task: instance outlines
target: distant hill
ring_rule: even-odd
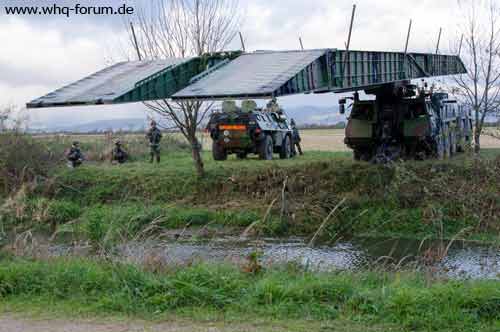
[[[38,123],[31,126],[31,132],[71,132],[78,133],[114,131],[124,130],[125,131],[143,131],[147,126],[147,120],[144,118],[125,118],[121,119],[110,119],[100,120],[84,123],[65,123],[63,126],[56,123],[44,124]],[[298,126],[330,126],[346,120],[345,117],[339,114],[337,106],[327,107],[301,106],[299,107],[288,107],[285,110],[289,118],[293,118],[296,122]]]
[[[146,119],[140,118],[123,118],[125,119],[99,120],[81,124],[67,124],[63,126],[51,125],[45,127],[33,128],[32,127],[32,131],[59,132],[68,132],[79,133],[96,132],[117,131],[121,130],[128,131],[144,131],[147,123]]]
[[[294,119],[298,126],[313,125],[324,126],[328,126],[336,124],[339,122],[345,121],[345,116],[338,113],[338,106],[327,107],[305,106],[301,106],[299,107],[294,107],[285,109],[287,116]]]

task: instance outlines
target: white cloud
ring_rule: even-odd
[[[248,50],[265,49],[299,49],[298,37],[302,36],[306,48],[344,48],[353,1],[358,4],[351,46],[352,49],[373,50],[403,50],[409,18],[414,19],[409,51],[429,52],[434,50],[440,25],[444,28],[441,46],[445,49],[455,34],[457,22],[455,16],[456,0],[376,0],[242,0],[246,17],[242,29]],[[0,21],[0,38],[2,45],[0,52],[0,105],[12,102],[21,104],[99,70],[109,63],[105,60],[111,56],[117,61],[122,53],[117,46],[123,40],[125,32],[120,33],[118,23],[112,25],[97,19],[54,20],[48,17],[45,23],[28,18],[1,16]],[[113,116],[106,111],[97,112],[71,109],[57,109],[46,111],[55,114],[79,114],[87,120],[87,113],[95,118],[107,118],[121,114],[125,115],[136,106],[122,106],[113,109]],[[286,98],[285,104],[310,104],[325,105],[335,103],[333,95],[317,96],[301,96]],[[235,40],[231,47],[239,49],[239,40]],[[56,120],[57,116],[50,119]]]
[[[247,4],[247,16],[246,23],[243,29],[248,48],[254,49],[295,49],[299,47],[298,37],[302,36],[306,48],[343,48],[347,36],[353,1],[341,1],[323,0],[307,1],[303,0],[277,1],[255,0]],[[456,0],[442,0],[438,1],[424,0],[417,1],[411,0],[396,1],[392,0],[358,0],[355,21],[351,43],[351,49],[372,50],[403,50],[409,21],[413,18],[413,26],[410,46],[410,50],[425,52],[434,49],[440,27],[444,27],[443,40],[443,46],[447,46],[446,40],[455,37],[456,20],[454,20],[456,4]]]
[[[63,38],[63,31],[52,28],[41,30],[32,25],[28,21],[12,17],[0,22],[0,40],[2,40],[2,48],[0,52],[0,69],[3,73],[0,77],[0,104],[10,101],[17,103],[24,103],[38,96],[42,93],[47,93],[63,85],[70,83],[96,71],[100,68],[104,67],[109,45],[103,42],[108,38],[112,40],[113,36],[105,31],[99,34],[90,34],[86,38],[80,35],[72,39]]]

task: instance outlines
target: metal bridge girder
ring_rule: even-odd
[[[355,91],[394,82],[429,77],[467,73],[459,56],[416,53],[357,51],[349,51],[334,49],[283,51],[261,51],[252,53],[232,52],[222,52],[185,59],[170,59],[119,63],[39,98],[27,104],[27,108],[124,103],[163,99],[185,100],[266,98],[304,93],[315,93]]]

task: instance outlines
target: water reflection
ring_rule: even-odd
[[[380,261],[380,257],[391,256],[385,260],[393,263],[422,261],[426,254],[440,248],[444,251],[447,247],[447,243],[433,242],[428,241],[423,243],[418,241],[385,239],[355,239],[328,246],[309,247],[302,239],[294,238],[283,240],[269,238],[257,240],[242,240],[237,238],[226,237],[204,242],[193,242],[189,241],[129,243],[120,247],[118,253],[121,258],[127,261],[140,264],[153,255],[166,263],[183,264],[194,262],[223,262],[238,263],[244,261],[247,255],[258,250],[262,255],[261,259],[263,264],[278,264],[293,262],[314,270],[326,271],[335,269],[350,270],[357,270]],[[453,278],[477,278],[500,279],[500,248],[493,248],[465,242],[456,242],[447,250],[447,254],[442,260],[436,259],[422,262],[438,273]]]

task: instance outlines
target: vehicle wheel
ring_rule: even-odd
[[[240,152],[238,153],[237,154],[237,159],[246,159],[247,157],[247,153],[245,152]]]
[[[436,157],[441,160],[444,159],[445,155],[445,148],[444,139],[441,137],[439,137],[436,143]]]
[[[458,140],[457,141],[456,148],[456,152],[459,153],[463,153],[464,151],[464,138],[462,137]]]
[[[373,154],[371,150],[369,149],[365,150],[364,150],[361,155],[361,160],[363,161],[370,162],[373,158]]]
[[[291,143],[290,136],[285,136],[285,138],[282,145],[280,149],[280,158],[283,159],[288,159],[292,157],[292,148]]]
[[[265,160],[272,160],[273,158],[273,141],[271,136],[270,135],[266,135],[265,139],[260,143],[259,150],[259,155],[260,159]]]
[[[355,149],[353,152],[354,160],[357,161],[364,161],[369,162],[372,160],[373,156],[372,157],[372,152],[368,149],[359,150]]]
[[[451,134],[450,145],[451,150],[450,153],[452,156],[456,154],[457,152],[457,141],[456,136],[455,134]]]
[[[443,141],[444,155],[444,157],[445,159],[450,158],[451,150],[451,148],[450,139],[448,135]]]
[[[355,161],[360,161],[362,157],[363,154],[362,151],[354,149],[353,152],[353,156]]]
[[[227,159],[227,151],[222,147],[214,141],[212,145],[212,149],[213,159],[217,161],[222,161]]]

